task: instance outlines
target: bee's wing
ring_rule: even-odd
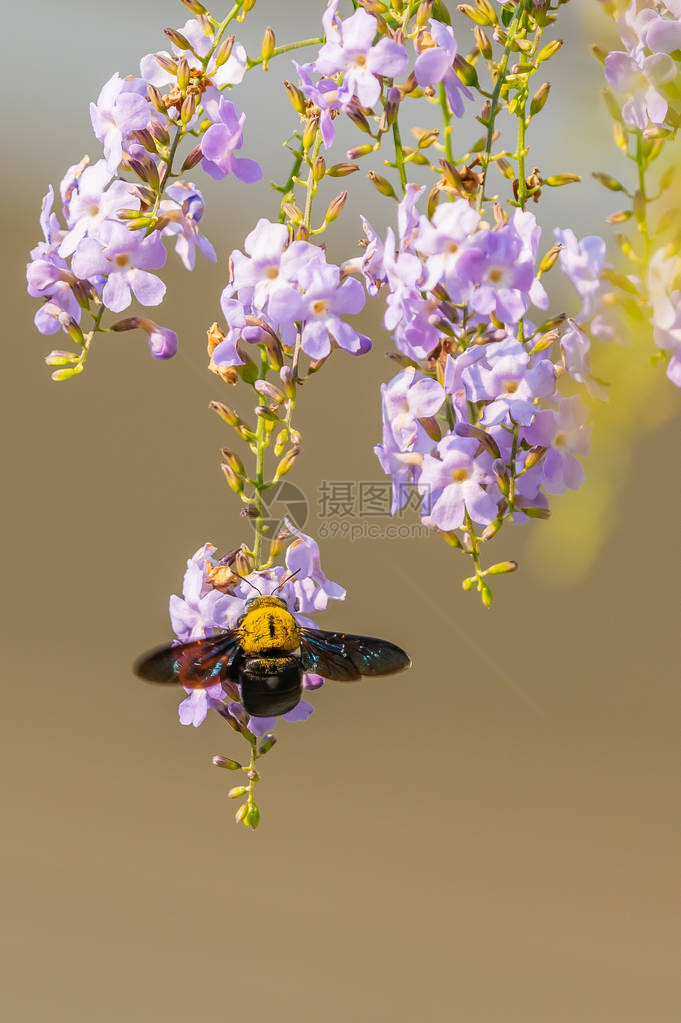
[[[395,673],[410,666],[410,658],[402,649],[392,643],[374,638],[337,632],[300,628],[301,661],[304,671],[317,673],[328,679],[340,681],[354,681],[363,676],[374,676]]]
[[[235,629],[210,637],[172,646],[161,647],[146,654],[137,661],[134,666],[135,673],[144,680],[160,684],[177,683],[191,689],[203,689],[230,678],[231,666],[239,646],[239,633]]]

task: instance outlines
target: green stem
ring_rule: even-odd
[[[306,183],[306,197],[304,213],[303,226],[310,232],[311,220],[312,203],[316,190],[314,178],[314,164],[319,152],[322,141],[321,131],[318,130],[309,158],[309,168],[308,177]]]
[[[157,194],[151,216],[154,216],[157,214],[168,180],[172,172],[172,166],[177,150],[179,143],[184,136],[185,130],[183,127],[178,127],[174,138],[172,142],[168,157],[161,177]]]
[[[275,57],[288,52],[307,47],[322,44],[324,41],[324,37],[315,37],[275,47],[270,57],[268,57],[268,61]],[[247,58],[247,69],[248,70],[263,63],[263,56],[256,58]]]
[[[517,151],[518,173],[518,201],[520,208],[524,210],[528,194],[526,178],[526,169],[525,165],[526,147],[525,142],[527,122],[526,121],[526,105],[527,97],[525,96],[518,111],[518,147]]]
[[[234,6],[222,22],[218,25],[213,45],[212,45],[202,62],[205,68],[220,43],[227,27],[230,23],[238,14],[241,8],[242,4],[241,0],[233,5]]]
[[[642,133],[637,131],[636,161],[638,169],[638,189],[640,196],[640,211],[637,211],[637,221],[639,229],[644,241],[645,255],[646,265],[650,258],[651,244],[647,214],[648,195],[647,197],[645,174],[646,174],[646,159],[643,150],[643,144]]]
[[[267,432],[267,426],[264,416],[258,416],[256,432],[256,464],[255,487],[255,505],[256,509],[255,532],[256,532],[253,553],[256,571],[261,569],[263,538],[263,504],[262,493],[264,486],[264,465],[265,451],[268,445]],[[266,349],[261,348],[261,361],[259,379],[265,379],[267,375],[268,361]]]
[[[451,135],[451,113],[449,108],[449,104],[444,84],[441,81],[440,85],[439,96],[444,128],[444,136],[445,156],[448,162],[453,163],[454,158],[453,153]]]
[[[406,192],[407,182],[407,178],[404,154],[397,115],[392,127],[395,149],[396,163],[403,192]]]
[[[496,117],[499,110],[499,99],[506,77],[509,59],[516,34],[520,26],[522,16],[525,12],[527,0],[519,0],[518,5],[508,28],[506,42],[501,61],[497,71],[497,76],[492,96],[485,150],[481,155],[482,171],[482,180],[477,198],[477,209],[481,210],[484,201],[487,173],[491,157]]]

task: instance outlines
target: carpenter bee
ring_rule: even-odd
[[[249,714],[262,717],[282,715],[294,708],[301,698],[303,673],[312,672],[331,680],[354,681],[363,676],[387,675],[410,667],[410,659],[402,649],[390,642],[363,636],[305,628],[299,625],[284,600],[275,596],[257,596],[246,602],[245,612],[234,629],[221,632],[213,636],[173,646],[165,646],[149,653],[136,662],[134,670],[141,679],[156,683],[179,683],[188,689],[203,689],[218,683],[232,682],[240,686],[243,705]]]

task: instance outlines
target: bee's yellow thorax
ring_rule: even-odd
[[[245,654],[253,655],[271,651],[291,652],[299,646],[300,639],[298,626],[293,616],[281,600],[271,597],[262,597],[256,599],[240,623],[240,644]]]

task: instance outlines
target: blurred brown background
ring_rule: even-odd
[[[317,711],[308,725],[280,725],[278,747],[262,762],[262,826],[255,835],[234,824],[229,777],[209,765],[213,752],[240,754],[237,738],[216,718],[197,730],[178,726],[175,694],[147,689],[130,672],[131,661],[146,647],[169,636],[167,596],[180,588],[185,559],[208,538],[224,549],[240,543],[244,525],[217,468],[218,448],[232,439],[205,407],[222,386],[205,371],[204,328],[215,316],[227,253],[275,202],[266,185],[250,190],[230,182],[206,190],[213,204],[205,222],[222,260],[191,275],[174,267],[160,321],[178,329],[183,355],[167,365],[152,362],[142,339],[132,335],[98,342],[83,378],[54,386],[41,360],[53,344],[32,329],[34,302],[22,294],[25,256],[37,239],[40,196],[85,150],[95,154],[86,105],[113,70],[135,71],[138,55],[162,45],[160,26],[182,24],[184,9],[171,1],[104,5],[44,2],[10,11],[5,137],[3,205],[4,453],[3,829],[1,843],[3,1016],[14,1021],[231,1020],[440,1022],[670,1021],[679,1019],[679,598],[679,396],[664,382],[612,450],[598,456],[596,477],[568,506],[576,509],[618,473],[627,481],[599,523],[605,542],[580,559],[589,535],[567,536],[557,519],[504,532],[495,546],[499,557],[518,557],[521,571],[498,582],[491,612],[459,589],[465,562],[436,541],[326,541],[322,546],[324,566],[350,593],[321,623],[396,638],[414,657],[411,674],[353,687],[329,685],[314,697]],[[305,391],[300,408],[305,450],[294,480],[314,499],[318,480],[379,479],[371,448],[381,432],[377,385],[389,372],[375,315],[376,353],[359,363],[339,355]],[[545,116],[537,158],[557,170],[616,170],[607,116],[595,102],[601,74],[586,48],[602,26],[582,0],[563,10],[566,45],[553,73],[552,113]],[[288,72],[276,67],[244,104],[249,114],[246,154],[275,161],[283,124],[293,125],[285,100],[266,105],[264,88]],[[609,204],[589,181],[578,190],[552,193],[540,211],[545,221],[597,232]],[[249,40],[272,21],[282,42],[316,31],[318,3],[259,2]],[[638,433],[655,410],[663,407],[656,433]],[[348,214],[345,246],[360,232]]]

